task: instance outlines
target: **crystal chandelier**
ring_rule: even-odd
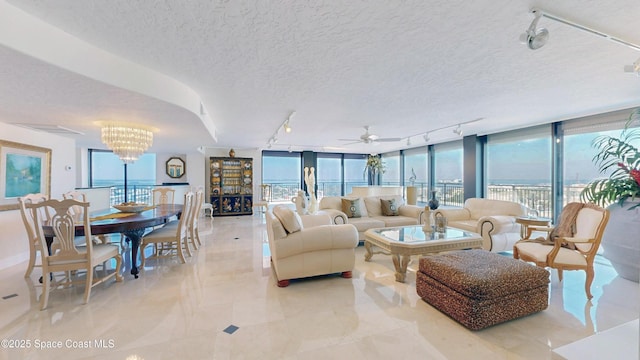
[[[153,132],[145,127],[133,124],[123,124],[114,123],[103,125],[101,138],[103,143],[107,145],[125,164],[130,164],[136,161],[153,143]]]

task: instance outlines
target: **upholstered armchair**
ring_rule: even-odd
[[[526,207],[518,203],[507,201],[478,198],[470,198],[465,201],[463,208],[439,209],[434,211],[434,218],[445,216],[447,219],[448,226],[477,233],[481,235],[483,239],[483,249],[493,252],[511,251],[515,242],[521,239],[520,225],[514,221],[516,217],[527,215]]]
[[[562,281],[563,270],[582,270],[586,271],[585,290],[588,300],[593,297],[590,290],[594,275],[593,263],[609,218],[609,211],[593,204],[569,203],[565,207],[560,215],[558,224],[555,228],[547,227],[529,227],[526,238],[516,243],[513,248],[513,258],[535,263],[539,267],[557,268],[559,280]],[[549,234],[548,238],[530,239],[533,231],[547,230]]]
[[[353,268],[355,264],[355,249],[358,244],[358,234],[356,228],[351,224],[333,225],[331,219],[328,215],[309,215],[299,216],[294,210],[282,205],[278,205],[265,213],[271,260],[278,287],[285,287],[289,285],[289,280],[327,274],[340,273],[345,278],[351,278]]]

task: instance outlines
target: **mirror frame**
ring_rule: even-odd
[[[182,158],[178,157],[170,157],[166,162],[166,174],[171,178],[179,178],[183,177],[186,172],[186,163]],[[174,169],[179,169],[178,174],[176,176]]]

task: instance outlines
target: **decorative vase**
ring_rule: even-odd
[[[431,191],[431,197],[429,201],[428,200],[428,205],[431,210],[436,210],[439,206],[439,202],[436,198],[436,194],[437,192],[438,191],[435,190]]]
[[[378,185],[378,178],[376,170],[372,168],[369,168],[367,172],[368,178],[368,185],[370,186],[374,186]]]
[[[229,157],[234,158],[235,156],[235,152],[233,148],[231,148],[229,152]]]
[[[604,232],[601,244],[603,249],[603,256],[609,260],[620,277],[639,283],[640,271],[640,241],[637,236],[640,232],[640,206],[632,210],[627,210],[631,207],[638,204],[640,200],[635,201],[626,201],[622,207],[616,203],[611,205],[607,208],[610,212],[610,218]]]

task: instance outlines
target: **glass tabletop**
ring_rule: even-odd
[[[376,234],[392,241],[407,243],[415,243],[446,240],[456,240],[473,237],[479,237],[476,234],[459,229],[447,227],[445,232],[441,233],[436,231],[426,232],[423,229],[422,225],[417,225],[415,226],[408,226],[376,229],[372,230]]]

